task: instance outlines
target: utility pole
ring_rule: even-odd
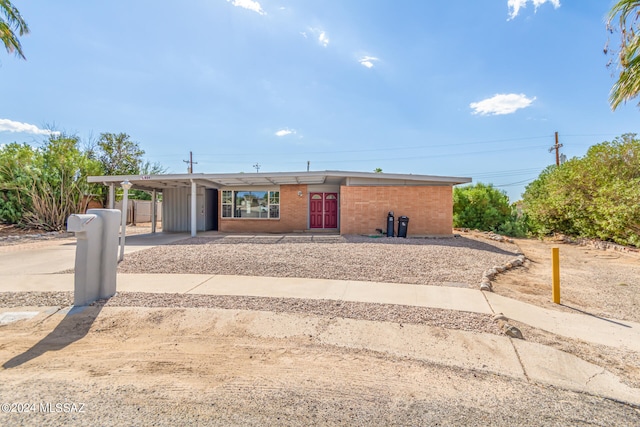
[[[182,160],[189,165],[188,168],[188,173],[191,174],[193,173],[193,164],[198,164],[197,162],[193,162],[193,158],[191,150],[190,152],[190,156],[189,160]]]
[[[310,168],[310,161],[307,161],[307,172],[309,172]]]
[[[260,168],[260,164],[258,163],[254,164],[253,166],[256,170],[257,174],[258,173]]]
[[[555,150],[556,160],[556,166],[560,166],[560,155],[559,150],[563,145],[564,144],[559,144],[558,139],[558,132],[555,132],[555,145],[550,148],[548,152],[553,152],[551,151]]]

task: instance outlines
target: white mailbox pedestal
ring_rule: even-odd
[[[67,221],[67,231],[75,232],[77,239],[74,282],[74,306],[81,306],[87,305],[98,299],[112,297],[116,292],[116,281],[118,238],[118,230],[120,218],[120,211],[113,209],[89,209],[86,214],[72,214]]]

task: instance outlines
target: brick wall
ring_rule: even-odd
[[[219,217],[219,231],[226,232],[247,232],[282,233],[306,230],[307,226],[308,202],[307,185],[282,185],[280,188],[280,219],[239,219],[223,218]],[[219,191],[219,206],[221,206],[221,199],[222,191]],[[302,191],[302,196],[298,196],[298,191]],[[218,215],[221,215],[219,210]]]
[[[397,234],[397,218],[402,215],[409,217],[408,236],[437,235],[452,235],[453,198],[452,200],[452,186],[382,186],[378,187],[362,186],[342,186],[340,197],[340,234],[376,234],[376,229],[382,229],[386,231],[387,215],[389,211],[394,211],[395,217],[395,231]]]

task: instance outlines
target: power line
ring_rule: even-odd
[[[435,144],[426,144],[407,146],[392,146],[381,148],[370,148],[364,149],[342,150],[310,151],[295,152],[298,155],[332,154],[341,153],[355,153],[376,152],[393,151],[415,149],[429,149],[447,147],[488,144],[520,141],[540,139],[547,139],[550,135],[525,137],[518,138],[498,139],[457,143]],[[244,154],[244,152],[230,153],[201,153],[200,158],[209,156],[218,158],[222,156],[236,156]],[[262,153],[255,152],[254,155],[271,155],[278,154],[271,151]],[[172,155],[158,155],[157,157],[172,157]]]
[[[465,156],[495,153],[499,152],[501,153],[509,151],[519,151],[527,149],[537,149],[549,147],[546,145],[532,145],[530,146],[521,146],[509,148],[502,148],[498,149],[468,152],[461,152],[433,154],[427,154],[418,156],[404,157],[393,157],[358,159],[337,159],[333,158],[329,159],[315,159],[314,162],[319,163],[351,163],[374,162],[386,161],[424,159],[438,158],[456,156]],[[302,160],[280,161],[279,159],[278,164],[300,164]],[[214,164],[218,163],[223,164],[243,164],[243,161],[231,162],[204,162],[207,164]]]
[[[550,135],[536,136],[516,138],[496,139],[456,143],[452,143],[431,145],[427,144],[407,146],[396,146],[381,148],[377,148],[353,150],[342,150],[312,151],[298,152],[295,154],[303,155],[347,153],[381,152],[388,151],[393,151],[413,149],[427,149],[471,145],[476,145],[498,143],[522,141],[526,140],[545,139]],[[574,137],[596,137],[600,136],[607,137],[612,137],[619,136],[615,134],[563,134],[563,138]],[[200,153],[200,158],[205,157],[238,156],[244,154],[243,152],[231,153],[221,153],[217,152],[212,154],[206,153]],[[154,155],[155,158],[176,157],[176,153],[172,154],[164,154]],[[253,153],[257,155],[273,155],[275,152],[266,152],[264,153]],[[581,146],[577,142],[576,145]]]
[[[501,188],[506,187],[517,186],[522,184],[530,182],[536,179],[537,179],[537,177],[534,177],[520,181],[507,184],[497,185],[495,185],[493,186]]]
[[[296,153],[299,154],[325,154],[348,153],[357,153],[374,152],[393,151],[415,149],[428,149],[460,146],[485,144],[501,142],[508,142],[537,139],[546,139],[548,136],[542,137],[534,137],[511,139],[486,141],[445,144],[428,145],[404,146],[398,146],[370,149],[348,150],[332,150],[326,151],[304,152]],[[268,155],[273,153],[264,153]]]
[[[514,170],[494,171],[488,172],[466,173],[462,176],[469,176],[483,178],[492,178],[507,177],[519,175],[527,175],[531,173],[539,172],[545,168],[543,167],[539,167],[535,168],[519,169]]]

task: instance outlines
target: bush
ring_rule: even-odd
[[[635,138],[635,134],[626,134],[610,142],[605,142],[591,147],[584,158],[574,158],[557,167],[551,165],[533,182],[527,186],[523,198],[524,207],[529,218],[532,231],[536,234],[543,235],[556,232],[579,237],[592,238],[615,242],[619,244],[640,246],[640,141]]]
[[[453,223],[454,227],[476,229],[486,231],[498,231],[500,226],[511,220],[511,208],[509,205],[509,200],[505,192],[494,188],[491,184],[487,185],[479,183],[474,185],[454,188],[453,197]]]

